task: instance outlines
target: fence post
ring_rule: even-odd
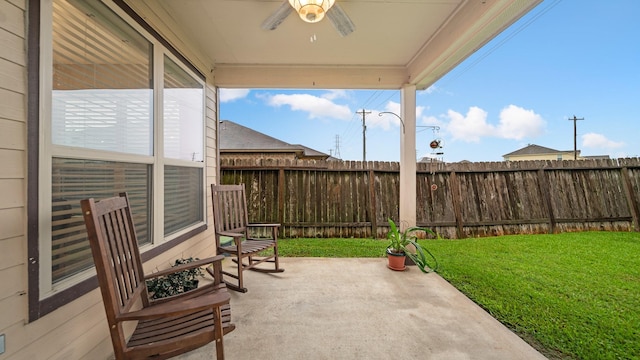
[[[633,194],[631,182],[628,171],[628,169],[626,166],[621,168],[621,173],[623,181],[623,186],[625,193],[629,209],[632,216],[632,221],[633,227],[635,231],[640,231],[640,210],[637,201],[635,201]]]
[[[277,199],[278,203],[278,223],[284,224],[284,210],[285,206],[284,205],[285,201],[284,197],[285,191],[285,174],[284,167],[281,166],[279,169],[278,184],[278,195]]]
[[[370,202],[369,206],[370,218],[371,222],[372,236],[374,239],[377,238],[377,226],[378,228],[377,219],[376,205],[375,186],[375,174],[373,169],[369,169],[368,173],[369,179],[369,195]]]

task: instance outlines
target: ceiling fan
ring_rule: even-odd
[[[325,14],[342,37],[347,36],[355,30],[355,26],[351,20],[341,7],[333,0],[285,0],[275,12],[274,12],[262,23],[261,28],[265,30],[275,30],[290,14],[294,9],[298,13],[301,19],[310,23],[318,22],[324,18]]]

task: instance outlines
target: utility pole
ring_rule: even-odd
[[[372,112],[370,111],[366,111],[363,109],[360,111],[355,112],[362,115],[363,136],[363,162],[366,161],[366,125],[365,120],[366,114],[370,114]]]
[[[574,123],[574,160],[577,160],[577,125],[576,125],[578,120],[584,120],[584,118],[577,118],[574,114],[573,118],[570,118],[567,120],[575,122]]]

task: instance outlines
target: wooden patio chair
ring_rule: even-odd
[[[235,326],[230,321],[230,296],[222,279],[221,256],[199,260],[144,276],[142,264],[127,195],[123,193],[119,196],[96,202],[92,199],[81,200],[81,204],[99,282],[116,359],[165,359],[198,348],[215,340],[217,359],[224,359],[223,344],[223,335],[233,330]],[[213,281],[189,292],[155,300],[150,299],[145,281],[183,270],[212,265],[207,270],[214,275]]]
[[[211,185],[212,199],[215,228],[215,237],[217,253],[221,254],[225,253],[231,255],[237,266],[235,273],[222,270],[226,278],[232,277],[237,282],[231,283],[226,280],[228,288],[242,292],[248,291],[243,282],[243,271],[248,270],[270,273],[283,272],[279,265],[277,241],[277,235],[280,224],[248,223],[247,205],[244,184],[236,185]],[[268,233],[263,237],[255,238],[253,232],[256,228],[261,228]],[[268,268],[266,265],[258,266],[265,263],[269,263]]]

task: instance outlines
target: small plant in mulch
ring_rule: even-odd
[[[204,271],[200,268],[194,268],[148,280],[147,281],[147,287],[152,299],[157,299],[171,296],[183,293],[198,287],[199,277],[204,277]],[[184,259],[176,259],[173,266],[176,266],[192,262],[199,259],[191,257]]]

